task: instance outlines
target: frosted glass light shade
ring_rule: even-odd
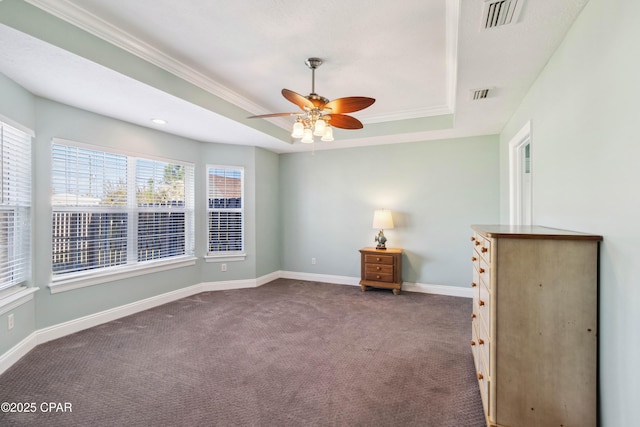
[[[322,119],[318,119],[315,124],[315,126],[313,134],[317,136],[323,136],[325,132],[326,128],[326,122]]]
[[[292,137],[295,138],[301,138],[303,137],[304,127],[302,122],[298,121],[294,123],[292,133]]]
[[[331,126],[326,126],[326,128],[322,137],[321,140],[327,142],[334,141],[333,133],[332,128]]]
[[[377,229],[393,229],[394,227],[391,211],[383,209],[374,211],[373,225],[372,228]]]
[[[305,128],[303,132],[303,136],[301,142],[304,143],[313,143],[313,134],[311,129],[307,128]]]

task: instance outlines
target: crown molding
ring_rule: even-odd
[[[265,108],[242,96],[227,87],[208,77],[198,71],[175,59],[145,42],[118,28],[106,21],[79,7],[67,0],[24,0],[28,3],[124,50],[185,80],[218,97],[254,114],[265,114],[269,112]]]
[[[359,116],[362,122],[368,124],[383,122],[429,117],[450,114],[454,113],[448,105],[441,105],[428,108],[424,108],[405,110],[398,111],[386,114],[370,115],[363,114]]]

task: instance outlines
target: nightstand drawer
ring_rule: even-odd
[[[390,255],[369,254],[365,254],[365,264],[384,264],[393,265],[394,259],[394,257]]]
[[[365,280],[392,283],[394,282],[392,273],[382,273],[370,272],[366,272],[365,275]]]
[[[373,264],[365,264],[365,271],[368,275],[370,273],[381,274],[379,273],[388,274],[393,274],[393,265]]]

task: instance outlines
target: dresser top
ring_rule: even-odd
[[[572,240],[590,240],[599,241],[603,240],[602,236],[566,230],[545,227],[536,225],[530,226],[504,225],[472,225],[471,228],[478,233],[486,237],[493,238],[507,238],[530,239]]]

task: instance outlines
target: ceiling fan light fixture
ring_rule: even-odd
[[[311,128],[305,128],[303,132],[303,136],[301,142],[304,143],[312,143],[314,142],[313,135]]]
[[[320,118],[315,123],[314,130],[313,134],[316,136],[323,136],[327,127],[326,124],[325,120],[324,120]]]
[[[333,132],[331,126],[326,126],[325,132],[324,133],[321,139],[321,141],[328,142],[334,141]]]
[[[300,139],[302,143],[314,143],[314,135],[320,137],[321,141],[334,141],[332,127],[344,129],[362,129],[363,125],[359,120],[344,113],[352,113],[368,107],[375,102],[374,98],[355,96],[330,100],[315,93],[315,69],[324,62],[319,58],[309,58],[305,63],[312,72],[312,91],[307,97],[285,88],[281,92],[285,99],[299,107],[303,112],[292,112],[272,113],[252,116],[248,118],[266,118],[290,116],[298,116],[292,128],[291,138]]]
[[[303,121],[298,120],[294,123],[291,136],[294,138],[302,138],[304,135],[304,126],[302,122]]]

